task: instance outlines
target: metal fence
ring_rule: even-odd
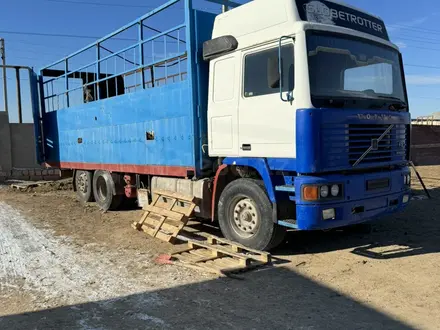
[[[9,123],[33,123],[33,111],[35,106],[38,105],[38,93],[35,74],[31,68],[23,66],[0,65],[1,78],[0,81],[1,86],[0,91],[0,109],[1,109],[8,114]]]
[[[420,116],[422,117],[417,117],[417,118],[412,120],[412,124],[415,125],[434,126],[440,126],[440,119],[435,118],[435,116]]]

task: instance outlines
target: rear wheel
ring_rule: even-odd
[[[124,198],[124,195],[115,195],[115,184],[119,183],[114,181],[112,174],[106,171],[99,170],[94,173],[93,179],[93,189],[95,200],[98,205],[101,209],[105,211],[112,210],[116,210],[121,204]]]
[[[75,178],[75,185],[76,193],[80,202],[85,203],[92,202],[94,201],[93,186],[93,176],[92,172],[88,171],[84,171],[80,170],[82,171],[76,171]]]
[[[284,238],[285,230],[281,227],[273,222],[272,217],[272,205],[265,191],[264,185],[260,180],[244,179],[238,179],[229,184],[225,189],[221,195],[218,208],[219,224],[223,234],[228,239],[234,241],[253,249],[262,250],[269,250],[280,244]]]

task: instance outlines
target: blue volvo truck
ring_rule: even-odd
[[[34,98],[41,101],[33,108],[39,161],[47,166],[74,170],[74,190],[82,202],[95,202],[104,210],[116,209],[125,198],[138,199],[141,191],[150,198],[158,188],[196,196],[198,217],[218,222],[224,237],[252,248],[269,250],[282,243],[286,230],[320,230],[362,223],[404,209],[410,199],[410,171],[408,167],[410,139],[410,118],[402,57],[397,46],[390,42],[384,22],[378,17],[344,4],[326,0],[255,0],[243,5],[229,3],[230,9],[218,15],[194,8],[191,0],[171,0],[111,34],[44,68],[34,75]]]

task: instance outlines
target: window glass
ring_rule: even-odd
[[[246,97],[253,97],[270,94],[279,93],[280,89],[280,81],[278,72],[279,62],[279,48],[274,48],[253,54],[247,55],[245,59],[244,95]],[[282,86],[283,92],[293,91],[294,87],[294,46],[291,44],[282,46],[281,52],[282,70]]]
[[[343,99],[355,99],[360,101],[354,106],[374,108],[379,104],[384,104],[387,109],[390,105],[383,102],[387,99],[394,103],[398,102],[405,104],[406,99],[404,90],[399,52],[395,49],[381,44],[366,40],[342,35],[319,32],[310,32],[307,37],[310,84],[312,97],[315,107],[329,106],[326,100]],[[348,104],[347,107],[353,107],[353,104]]]
[[[393,66],[388,63],[381,63],[364,66],[362,66],[346,69],[344,75],[344,90],[351,91],[358,91],[371,90],[378,94],[393,94]]]

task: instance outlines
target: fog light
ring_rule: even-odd
[[[408,195],[404,195],[403,198],[403,203],[405,204],[409,202],[410,196]]]
[[[326,220],[335,219],[336,215],[335,214],[335,209],[333,208],[331,209],[327,209],[322,211],[322,215],[324,220]]]

